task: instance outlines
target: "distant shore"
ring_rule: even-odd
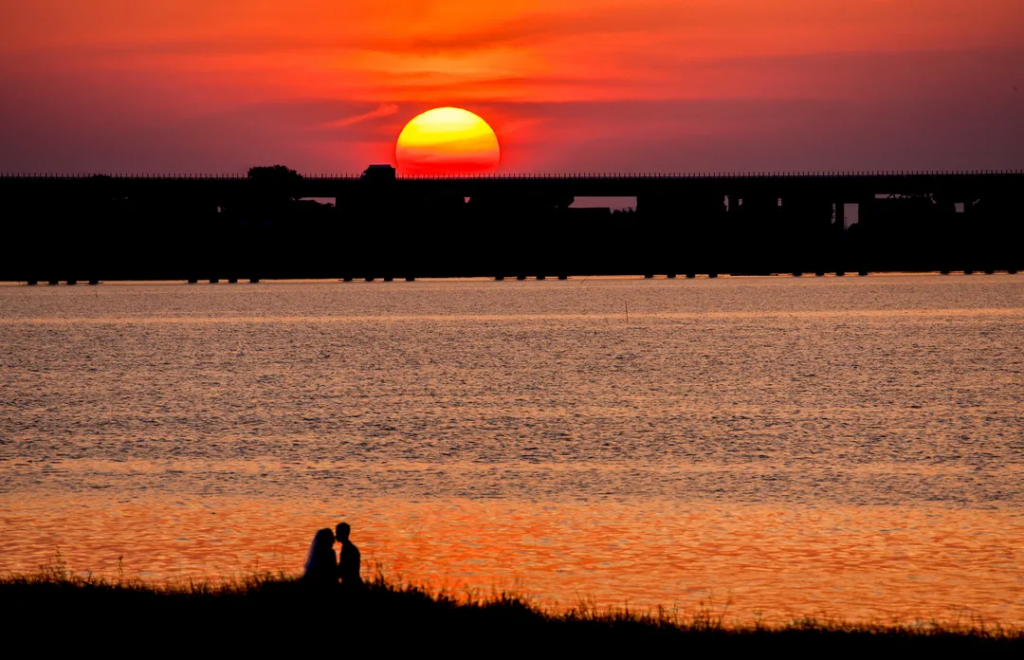
[[[730,651],[831,652],[853,653],[901,650],[932,652],[1019,651],[1024,648],[1024,629],[1009,629],[983,622],[904,624],[856,624],[835,620],[800,619],[783,625],[730,626],[710,610],[684,615],[663,610],[600,609],[582,604],[562,612],[547,611],[518,594],[498,593],[483,597],[430,590],[377,577],[367,583],[366,591],[352,596],[339,590],[315,590],[287,575],[255,575],[243,580],[217,585],[194,581],[161,586],[140,581],[78,577],[49,569],[35,575],[0,575],[0,607],[4,612],[8,637],[35,637],[47,629],[78,635],[76,645],[104,642],[95,635],[116,626],[119,641],[146,644],[158,639],[160,645],[223,644],[234,650],[298,645],[331,648],[336,641],[345,645],[429,643],[438,642],[547,648],[560,644],[591,648],[626,647],[637,649]]]

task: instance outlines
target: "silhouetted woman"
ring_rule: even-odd
[[[312,586],[325,588],[337,586],[337,563],[334,548],[335,538],[333,532],[326,528],[318,531],[315,536],[311,545],[305,566],[304,581]]]

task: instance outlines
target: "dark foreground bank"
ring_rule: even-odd
[[[682,617],[663,612],[601,611],[582,606],[560,613],[549,613],[518,596],[506,594],[478,597],[465,594],[436,593],[380,578],[371,581],[364,592],[355,594],[311,590],[299,581],[266,575],[227,585],[192,583],[160,587],[140,582],[73,578],[55,573],[29,577],[11,576],[0,578],[0,605],[8,644],[31,643],[46,649],[95,647],[118,654],[164,655],[183,651],[202,656],[213,650],[268,653],[313,648],[330,655],[416,648],[444,653],[501,655],[510,651],[623,650],[688,654],[698,652],[817,654],[904,653],[966,654],[979,652],[1020,653],[1024,648],[1024,632],[970,623],[963,625],[858,625],[804,619],[782,627],[753,626],[738,629],[724,626],[719,615],[705,611]]]

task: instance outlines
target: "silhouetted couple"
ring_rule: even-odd
[[[305,566],[304,580],[315,587],[328,588],[337,586],[340,579],[342,591],[351,592],[362,591],[364,585],[360,574],[361,560],[359,549],[349,540],[351,526],[345,522],[338,524],[334,533],[329,529],[320,529],[315,536]],[[336,558],[334,550],[335,540],[341,544],[340,557]]]

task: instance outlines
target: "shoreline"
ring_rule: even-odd
[[[472,592],[459,593],[395,581],[379,574],[367,581],[366,592],[354,595],[336,589],[311,588],[301,580],[285,574],[257,574],[221,584],[189,580],[161,585],[130,578],[111,579],[72,575],[57,565],[31,575],[0,574],[0,605],[7,613],[8,629],[23,634],[59,619],[84,632],[117,622],[128,636],[144,637],[174,630],[191,630],[244,645],[248,642],[231,637],[239,628],[263,630],[259,645],[282,641],[295,626],[336,625],[337,616],[365,637],[401,633],[423,638],[440,636],[485,643],[498,637],[520,643],[624,644],[669,649],[698,647],[761,650],[890,650],[894,648],[913,650],[1003,650],[1024,648],[1024,627],[1008,627],[982,621],[891,623],[851,623],[835,618],[798,618],[782,625],[756,621],[744,626],[726,623],[724,614],[707,607],[686,613],[665,609],[598,608],[583,600],[565,611],[554,612],[515,592],[494,592],[484,597]]]

